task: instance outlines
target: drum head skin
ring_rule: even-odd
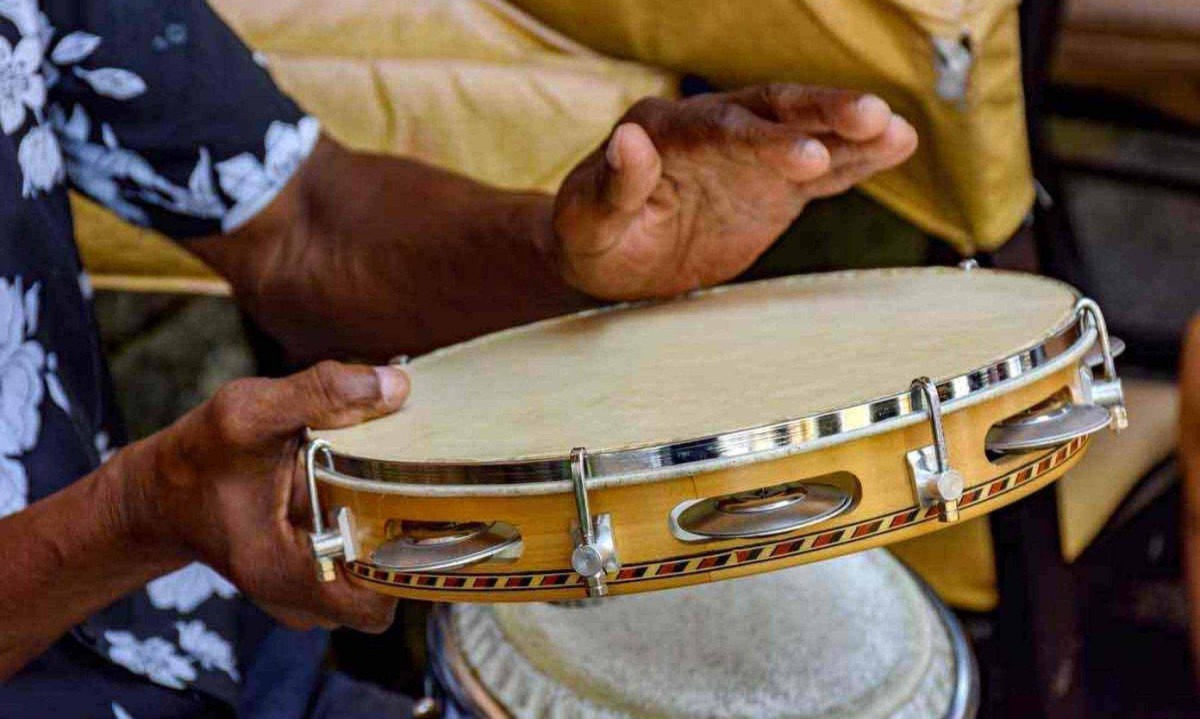
[[[894,558],[879,550],[764,575],[657,593],[610,598],[581,608],[541,604],[455,606],[450,610],[453,638],[474,674],[492,696],[516,719],[563,717],[718,719],[912,719],[944,716],[951,705],[956,678],[950,638],[927,594]]]
[[[1037,276],[979,270],[927,268],[806,275],[725,287],[666,302],[578,314],[490,335],[418,358],[409,365],[413,388],[406,406],[397,414],[347,429],[311,433],[329,442],[337,455],[384,461],[466,463],[565,456],[576,445],[598,452],[705,437],[849,406],[906,390],[915,376],[939,378],[963,374],[1040,342],[1071,319],[1076,295],[1069,286]]]

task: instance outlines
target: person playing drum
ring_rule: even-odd
[[[572,171],[556,196],[500,191],[407,159],[353,152],[321,132],[318,123],[278,90],[250,53],[201,0],[0,0],[0,480],[0,706],[6,716],[182,717],[228,713],[281,716],[364,716],[393,701],[360,689],[330,699],[338,683],[319,677],[323,635],[298,629],[344,625],[375,632],[391,622],[396,600],[340,581],[322,584],[314,577],[297,455],[302,429],[342,427],[399,409],[410,384],[402,369],[323,362],[288,378],[234,381],[168,429],[113,452],[121,437],[70,223],[68,184],[127,220],[178,238],[231,283],[240,306],[299,364],[335,357],[380,362],[400,352],[417,353],[495,329],[570,311],[599,301],[670,296],[726,280],[746,268],[812,199],[837,193],[908,158],[917,143],[914,129],[874,95],[789,85],[762,86],[675,102],[647,99],[631,107],[606,142]]]

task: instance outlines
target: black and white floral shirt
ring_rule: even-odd
[[[69,183],[125,219],[182,239],[228,231],[244,223],[273,198],[315,144],[319,126],[276,88],[254,57],[201,0],[0,0],[0,516],[11,514],[60,489],[95,468],[122,438],[90,309],[90,290],[75,247],[66,190]],[[0,688],[0,717],[149,717],[210,716],[219,708],[236,707],[245,714],[276,686],[303,697],[320,661],[320,644],[301,636],[290,637],[237,595],[235,587],[208,567],[194,564],[155,581],[91,619]],[[269,661],[258,696],[245,695],[265,646],[292,655],[289,662]]]

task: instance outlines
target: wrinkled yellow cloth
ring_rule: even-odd
[[[912,160],[863,184],[863,190],[925,230],[949,241],[965,254],[996,248],[1008,239],[1028,213],[1034,195],[1024,125],[1016,0],[756,0],[747,3],[722,0],[611,0],[594,4],[559,0],[513,0],[547,24],[608,55],[697,74],[728,87],[771,81],[786,81],[870,90],[884,97],[917,128],[922,144]]]

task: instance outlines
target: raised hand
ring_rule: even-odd
[[[726,280],[747,268],[813,199],[840,193],[878,172],[899,164],[914,152],[918,140],[912,126],[875,95],[779,83],[678,101],[644,99],[628,111],[604,145],[583,161],[565,180],[556,199],[554,222],[557,258],[566,281],[594,297],[617,300],[670,296]]]

